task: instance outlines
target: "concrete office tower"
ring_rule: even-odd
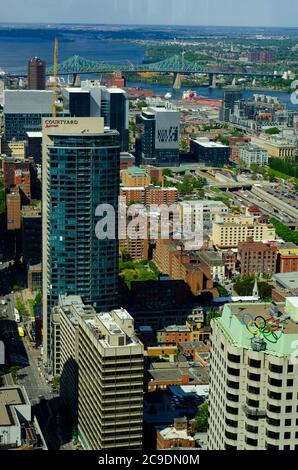
[[[42,118],[51,116],[52,112],[52,100],[53,92],[51,91],[23,90],[4,90],[4,107],[3,111],[4,117],[4,138],[6,142],[17,140],[17,141],[26,140],[27,132],[40,132],[42,128]]]
[[[180,112],[166,108],[150,107],[143,111],[141,115],[137,117],[137,133],[136,150],[138,163],[162,167],[179,165],[180,122]]]
[[[120,178],[120,152],[118,132],[104,128],[104,121],[100,118],[59,119],[44,119],[43,124],[43,269],[44,360],[48,362],[50,326],[50,311],[57,302],[60,294],[80,295],[86,303],[91,304],[98,311],[107,311],[115,307],[117,303],[118,271],[118,239],[117,226],[115,232],[115,240],[98,240],[95,230],[100,218],[94,215],[99,204],[109,204],[114,207],[117,221]]]
[[[288,298],[285,303],[259,304],[225,304],[222,317],[212,321],[212,333],[211,368],[209,402],[209,450],[298,450],[298,367],[297,362],[298,320],[298,298]],[[251,331],[258,332],[254,320],[261,326],[265,323],[260,316],[267,321],[273,317],[269,329],[273,330],[280,324],[279,332],[275,333],[277,340],[267,332],[267,336],[251,334],[245,324],[251,322]]]
[[[36,57],[31,59],[28,62],[28,89],[31,90],[45,90],[46,86],[46,63],[40,59]]]
[[[109,88],[100,85],[99,81],[84,81],[79,89],[75,87],[63,89],[63,97],[64,109],[73,117],[103,117],[105,125],[112,130],[117,130],[120,135],[120,147],[122,152],[127,152],[129,149],[129,103],[125,91],[119,88]]]
[[[65,403],[71,410],[74,421],[78,423],[79,437],[83,448],[87,450],[95,450],[121,448],[126,449],[138,449],[142,448],[143,390],[144,371],[143,366],[143,345],[136,336],[134,328],[134,320],[125,309],[113,310],[109,313],[103,313],[97,314],[91,306],[84,305],[80,297],[74,296],[66,297],[62,295],[59,299],[59,306],[54,308],[53,317],[54,347],[57,369],[61,375],[61,397]]]
[[[103,88],[102,92],[101,105],[101,115],[105,120],[105,125],[109,127],[118,131],[120,135],[120,143],[121,151],[125,152],[129,150],[129,124],[128,120],[129,112],[129,103],[125,91],[119,88]]]

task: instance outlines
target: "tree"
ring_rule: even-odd
[[[208,408],[208,404],[206,401],[205,403],[201,405],[198,409],[198,410],[197,414],[195,418],[197,429],[198,432],[205,433],[208,431],[208,419],[209,415]]]
[[[12,376],[14,382],[17,383],[17,381],[20,369],[21,369],[21,367],[17,365],[13,365],[15,366],[10,367],[9,372]]]
[[[34,306],[40,307],[42,304],[42,294],[39,292],[36,296],[34,302]]]
[[[280,130],[278,128],[274,127],[268,129],[264,132],[267,133],[269,135],[275,135],[280,133]]]
[[[217,311],[215,307],[211,307],[207,314],[206,321],[207,325],[210,326],[212,320],[220,317],[220,315],[218,311]]]

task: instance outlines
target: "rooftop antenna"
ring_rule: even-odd
[[[58,75],[58,38],[55,38],[54,49],[54,76],[53,93],[52,112],[52,117],[55,118],[57,117],[57,112],[56,105],[57,95]]]

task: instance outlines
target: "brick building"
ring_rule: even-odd
[[[254,242],[250,240],[239,244],[239,249],[238,249],[241,273],[242,276],[246,275],[267,274],[271,276],[276,273],[277,265],[277,250],[276,246],[274,246],[260,242]]]
[[[20,230],[21,228],[21,198],[19,189],[17,188],[10,193],[6,196],[7,218],[7,230],[9,231],[13,231]]]
[[[189,428],[187,418],[178,418],[174,420],[174,425],[161,429],[157,430],[157,450],[160,450],[176,448],[196,448],[196,443],[195,438],[191,436],[191,431]]]
[[[283,273],[285,273],[298,272],[298,247],[294,246],[278,250],[278,272]]]
[[[212,291],[213,285],[211,271],[210,267],[199,258],[195,252],[184,251],[182,246],[178,246],[171,240],[157,240],[153,258],[154,261],[161,273],[168,275],[172,280],[184,280],[189,286],[194,295],[198,295],[203,291]]]

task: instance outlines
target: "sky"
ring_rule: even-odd
[[[263,26],[274,27],[279,26],[298,27],[298,2],[294,0],[8,0],[0,0],[0,22],[18,22],[31,23],[35,22],[48,23],[81,23],[104,24],[149,24],[188,25],[240,26]]]

